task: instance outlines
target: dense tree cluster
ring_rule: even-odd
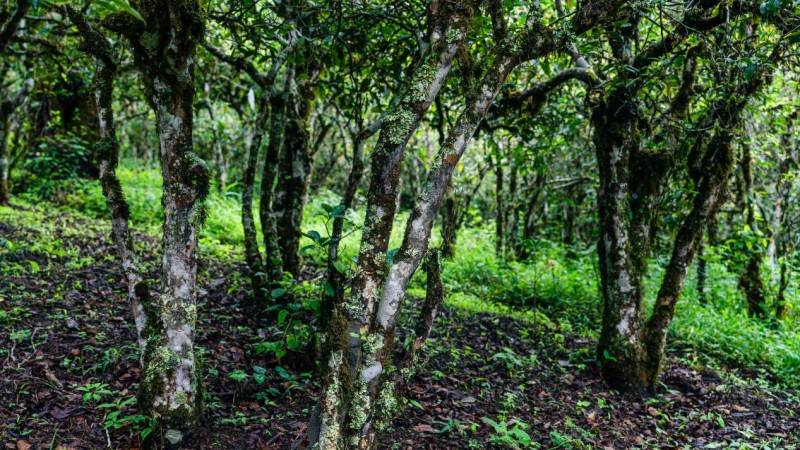
[[[792,307],[786,292],[798,261],[798,52],[800,13],[792,0],[679,2],[602,0],[528,2],[512,0],[350,1],[163,0],[61,1],[4,0],[0,13],[0,202],[5,205],[39,178],[85,176],[99,178],[108,208],[119,262],[123,268],[141,355],[140,406],[159,422],[160,435],[175,444],[197,424],[202,412],[201,359],[194,350],[199,233],[209,206],[203,201],[212,188],[241,197],[246,273],[252,290],[251,311],[265,321],[276,321],[276,311],[291,300],[288,285],[311,277],[304,239],[321,252],[324,276],[317,278],[321,305],[313,324],[319,337],[303,345],[315,357],[321,394],[309,420],[307,449],[371,448],[399,407],[398,391],[416,368],[415,354],[430,332],[443,297],[439,260],[458,253],[459,231],[472,222],[494,221],[497,256],[520,261],[535,255],[538,238],[554,239],[577,251],[596,250],[602,315],[596,358],[609,387],[644,396],[658,391],[670,325],[693,262],[697,264],[697,287],[703,300],[708,248],[725,242],[726,262],[738,275],[749,313],[765,321],[783,321]],[[163,187],[161,283],[143,273],[131,231],[129,208],[116,169],[121,158],[160,168]],[[397,321],[411,279],[424,265],[428,292],[411,345],[395,340]],[[331,225],[328,236],[302,229],[306,199],[325,190],[338,195],[327,209]],[[654,257],[666,257],[659,287],[650,302],[643,287]],[[359,252],[353,262],[340,257],[340,243],[355,231],[360,232]],[[399,212],[408,214],[400,245],[391,249],[390,240]]]

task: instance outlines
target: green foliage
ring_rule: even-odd
[[[108,396],[112,395],[113,393],[108,385],[104,383],[89,383],[82,386],[78,386],[75,390],[82,393],[82,400],[86,403],[92,403],[97,402]]]
[[[531,448],[536,448],[539,446],[532,439],[526,430],[530,427],[528,424],[518,419],[505,420],[505,418],[500,418],[496,421],[488,417],[483,417],[481,420],[486,424],[491,427],[493,433],[490,436],[490,442],[501,447],[514,449]]]

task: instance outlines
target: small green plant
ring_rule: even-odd
[[[136,404],[136,397],[128,397],[123,399],[118,399],[113,402],[101,404],[97,406],[100,409],[107,410],[103,422],[103,428],[108,429],[119,430],[129,426],[134,432],[138,433],[141,439],[145,439],[153,430],[156,424],[156,419],[139,414],[132,415],[124,414],[128,408]]]
[[[528,424],[518,419],[511,419],[509,422],[501,418],[499,422],[487,417],[483,417],[482,421],[491,427],[493,432],[490,438],[490,442],[499,446],[512,449],[535,448],[536,445],[526,430],[530,427]]]
[[[82,399],[84,403],[88,403],[97,402],[101,400],[105,397],[113,394],[108,385],[104,383],[89,383],[82,386],[77,387],[76,390],[82,393]]]
[[[228,374],[228,378],[237,382],[240,383],[244,382],[249,376],[246,372],[240,369],[238,369],[233,371]]]
[[[9,339],[18,344],[28,338],[31,334],[31,330],[27,329],[22,329],[20,330],[16,330],[9,333]]]

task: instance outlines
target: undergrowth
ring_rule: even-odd
[[[544,239],[533,243],[534,255],[529,261],[506,261],[496,257],[490,224],[460,230],[455,258],[445,263],[442,277],[449,294],[447,306],[473,313],[488,313],[509,316],[545,327],[596,338],[601,308],[595,248],[573,249]],[[719,258],[712,257],[708,268],[707,305],[699,304],[693,269],[689,276],[670,330],[670,345],[687,345],[724,363],[748,368],[777,384],[795,388],[800,387],[800,333],[797,313],[792,311],[787,319],[780,323],[748,318],[736,278]],[[242,240],[240,194],[234,191],[222,192],[213,188],[207,200],[208,215],[200,236],[202,252],[218,258],[241,258]],[[161,201],[161,177],[157,170],[135,170],[124,164],[118,172],[131,208],[131,223],[134,228],[158,236],[163,216]],[[46,199],[63,209],[96,219],[105,219],[108,214],[99,184],[95,181],[74,179],[63,181]],[[301,243],[306,260],[321,267],[324,260],[324,247],[314,245],[313,236],[327,237],[331,229],[330,206],[339,203],[336,194],[324,190],[312,196],[305,212],[303,231],[307,236]],[[357,253],[363,213],[348,212],[346,236],[341,245],[342,262],[353,269]],[[647,302],[651,304],[659,285],[665,260],[655,258],[646,283]],[[400,245],[407,212],[399,213],[389,247],[396,248]],[[424,296],[424,272],[419,270],[411,283],[409,294],[414,297]],[[16,200],[31,204],[39,203],[40,193],[22,193]],[[791,307],[796,306],[797,286],[794,282],[788,292]],[[438,246],[438,230],[434,229],[431,247]]]

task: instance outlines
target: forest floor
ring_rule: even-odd
[[[737,369],[721,368],[689,349],[671,352],[660,396],[640,401],[607,390],[593,361],[593,342],[585,337],[549,332],[530,322],[486,314],[476,314],[450,307],[442,311],[424,354],[426,362],[406,393],[409,404],[385,435],[381,448],[415,449],[504,448],[618,449],[695,448],[800,448],[800,403],[797,392],[783,390]],[[124,285],[105,221],[92,221],[56,210],[0,208],[0,444],[10,449],[56,449],[139,448],[138,432],[148,425],[132,402],[140,375],[136,345],[124,293]],[[269,338],[244,306],[247,300],[240,263],[203,257],[200,279],[198,344],[203,350],[206,425],[186,448],[255,449],[288,449],[303,436],[313,399],[319,388],[313,384],[312,370],[287,357],[280,365],[273,357],[253,354],[251,344]],[[156,266],[158,240],[140,235],[149,268]]]

